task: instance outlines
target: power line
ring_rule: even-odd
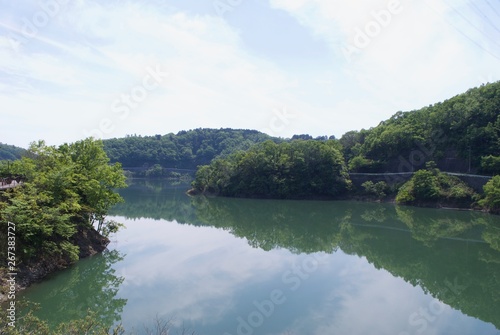
[[[435,9],[431,6],[424,0],[423,3],[438,15],[442,17],[446,23],[447,23],[460,33],[463,36],[478,47],[493,57],[499,60],[500,60],[500,57],[491,52],[487,49],[464,33],[457,27],[452,23],[448,21],[448,19],[442,15]]]
[[[481,34],[485,36],[487,39],[491,41],[499,47],[500,47],[500,44],[496,44],[498,43],[493,39],[492,39],[487,35],[466,17],[461,13],[454,7],[450,5],[449,5],[447,1],[444,1],[449,7],[467,22],[476,30]]]
[[[486,2],[488,5],[492,10],[492,11],[496,13],[496,15],[500,17],[500,13],[498,12],[497,11],[494,7],[493,4],[492,6],[489,0],[486,0]]]
[[[493,23],[489,18],[488,16],[483,13],[480,9],[474,2],[470,2],[469,4],[476,9],[476,10],[481,16],[485,18],[488,23],[496,30],[499,32],[500,32],[500,29],[496,27]]]

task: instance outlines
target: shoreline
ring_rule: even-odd
[[[23,264],[17,268],[15,279],[15,290],[16,294],[24,290],[33,284],[42,282],[49,276],[58,272],[69,268],[77,262],[70,262],[68,258],[63,256],[34,260],[27,264]],[[80,247],[78,261],[82,259],[90,257],[106,250],[110,240],[100,234],[93,228],[86,227],[79,230],[72,238],[75,243]],[[9,288],[8,279],[10,279],[9,270],[5,267],[0,267],[0,304],[5,303],[8,299]]]
[[[253,197],[231,197],[223,196],[208,192],[201,192],[194,189],[190,189],[185,192],[190,197],[202,196],[209,197],[220,197],[241,199],[282,200],[317,201],[352,201],[370,203],[385,203],[399,206],[423,208],[431,208],[444,210],[467,211],[471,211],[480,212],[492,215],[499,215],[485,210],[472,207],[457,207],[444,203],[424,202],[417,204],[396,204],[394,195],[379,199],[373,197],[356,195],[337,197],[309,197],[281,199],[261,197],[257,196]],[[57,259],[41,259],[25,265],[18,268],[16,282],[16,293],[21,291],[36,283],[42,282],[50,275],[66,269],[74,265],[62,256]],[[101,235],[93,228],[87,228],[78,231],[73,238],[80,249],[79,260],[89,257],[102,252],[107,249],[107,245],[110,243],[109,239]],[[5,267],[0,267],[0,304],[4,303],[8,300],[6,295],[9,291],[7,280],[9,279],[9,273]]]
[[[454,206],[450,203],[442,202],[422,202],[414,204],[398,204],[395,200],[395,196],[390,196],[380,199],[368,196],[356,195],[337,197],[308,197],[286,198],[275,198],[254,196],[250,197],[240,197],[224,196],[209,192],[204,192],[191,188],[185,192],[189,197],[203,196],[212,198],[219,197],[240,199],[275,200],[281,200],[286,201],[290,200],[313,201],[352,201],[372,203],[386,203],[400,206],[422,208],[430,208],[446,210],[469,211],[480,212],[492,215],[499,215],[498,213],[492,212],[473,206],[474,202],[467,206]]]

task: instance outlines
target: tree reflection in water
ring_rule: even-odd
[[[114,214],[134,218],[145,217],[173,221],[198,226],[208,226],[226,230],[238,237],[245,238],[252,247],[268,250],[284,247],[294,253],[334,252],[340,248],[344,253],[364,257],[377,268],[382,268],[429,293],[433,296],[463,313],[493,324],[500,329],[500,232],[500,217],[481,213],[404,207],[387,204],[364,203],[345,201],[326,202],[316,201],[286,201],[195,197],[191,199],[184,194],[185,188],[177,189],[161,184],[152,191],[141,191],[147,186],[140,183],[120,193],[127,201],[115,208]]]
[[[124,255],[115,250],[110,251],[106,250],[102,254],[98,254],[78,262],[72,266],[71,271],[62,271],[52,276],[49,280],[45,281],[43,290],[33,290],[33,294],[30,294],[30,301],[39,304],[39,308],[34,314],[44,320],[50,320],[51,326],[77,319],[82,319],[86,316],[89,309],[101,317],[103,324],[110,326],[120,321],[122,312],[128,300],[115,297],[124,278],[116,275],[112,265],[124,259]]]

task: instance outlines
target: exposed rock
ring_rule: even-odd
[[[57,255],[51,258],[43,258],[35,260],[27,264],[19,264],[16,277],[16,291],[22,290],[34,283],[39,282],[49,275],[55,272],[66,268],[72,264],[69,258],[63,255]],[[109,239],[101,235],[93,228],[86,226],[80,226],[78,232],[72,237],[71,242],[79,247],[79,259],[88,257],[104,251],[109,243]],[[7,297],[5,294],[6,290],[7,281],[10,277],[6,268],[0,274],[0,285],[2,288],[0,291],[0,302],[5,301]]]

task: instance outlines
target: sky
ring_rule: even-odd
[[[26,147],[32,142],[42,139],[52,146],[91,137],[107,139],[137,134],[142,136],[169,133],[198,128],[232,128],[255,129],[273,136],[290,137],[295,134],[341,137],[347,131],[373,127],[397,112],[415,110],[452,97],[482,84],[500,80],[500,2],[496,0],[275,0],[39,0],[0,0],[0,142]]]

